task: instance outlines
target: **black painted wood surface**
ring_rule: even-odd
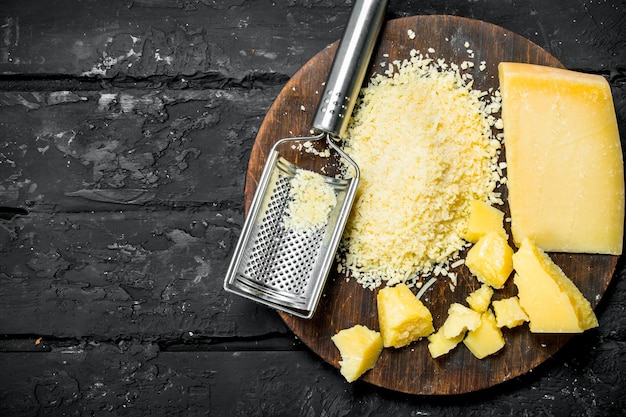
[[[337,371],[303,346],[274,312],[223,292],[223,277],[243,221],[243,189],[250,150],[263,117],[287,80],[311,57],[340,37],[350,9],[350,1],[314,0],[275,2],[262,0],[6,1],[0,5],[0,416],[112,415],[250,416],[507,415],[626,415],[626,280],[623,263],[597,310],[601,327],[575,337],[551,359],[526,375],[475,394],[439,397],[403,395],[361,383],[347,384]],[[479,19],[504,27],[537,43],[570,69],[601,74],[611,83],[622,138],[626,137],[626,2],[622,1],[390,1],[389,18],[425,14],[447,14]]]

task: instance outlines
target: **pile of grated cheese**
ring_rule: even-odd
[[[286,227],[297,232],[310,232],[326,225],[330,213],[337,203],[336,195],[332,186],[326,182],[323,176],[317,173],[303,169],[298,169],[294,177],[290,182],[290,199],[286,211],[287,216],[284,221]]]
[[[460,253],[469,244],[461,238],[467,225],[471,199],[503,204],[496,187],[503,182],[502,167],[498,165],[502,134],[492,134],[492,126],[501,130],[501,121],[494,116],[500,109],[499,92],[473,90],[472,75],[462,71],[472,64],[464,61],[461,66],[432,58],[413,49],[410,60],[390,64],[384,74],[375,75],[361,93],[361,97],[344,138],[344,148],[360,167],[362,178],[352,212],[344,233],[338,258],[340,271],[355,279],[366,288],[373,289],[384,283],[391,285],[401,282],[420,287],[426,277],[445,275],[456,284],[456,277],[449,266],[461,264]]]

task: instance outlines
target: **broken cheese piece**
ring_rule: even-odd
[[[480,320],[481,314],[459,303],[452,303],[448,310],[448,316],[439,331],[445,338],[452,339],[464,334],[468,330],[474,330],[480,326]]]
[[[479,359],[482,359],[497,352],[504,347],[505,343],[501,330],[497,326],[495,316],[491,310],[488,310],[481,315],[481,319],[480,326],[474,330],[469,331],[463,342],[473,355]]]
[[[383,344],[381,334],[362,325],[356,325],[350,328],[342,330],[330,338],[338,349],[342,358],[339,362],[340,368],[340,372],[348,382],[353,382],[370,369],[374,367],[383,349]]]
[[[399,348],[405,346],[422,337],[428,336],[434,332],[433,321],[432,315],[426,306],[419,300],[415,296],[406,284],[401,283],[393,287],[386,287],[380,290],[377,296],[378,319],[384,347],[390,347]]]
[[[480,288],[476,290],[471,293],[466,297],[466,301],[471,309],[479,313],[484,313],[488,308],[491,302],[492,297],[494,293],[492,287],[486,284],[482,284]]]
[[[519,249],[513,256],[513,262],[516,273],[514,282],[518,290],[519,303],[528,316],[530,331],[536,333],[580,333],[588,329],[598,326],[598,321],[589,302],[576,286],[550,258],[530,240],[526,239],[521,245]]]
[[[499,328],[505,327],[511,328],[516,327],[521,325],[529,320],[527,315],[523,310],[520,305],[518,297],[515,296],[507,298],[493,301],[492,305],[494,313],[496,317],[496,323]]]
[[[609,83],[601,76],[530,64],[505,62],[499,64],[499,72],[505,144],[512,235],[517,246],[528,237],[539,247],[548,252],[600,253],[617,255],[622,253],[624,217],[624,180],[622,152],[614,107]]]
[[[503,225],[504,213],[500,210],[483,201],[477,200],[472,200],[470,203],[470,214],[467,229],[464,236],[464,239],[473,243],[477,242],[481,237],[490,232],[495,232],[507,239],[508,237]]]
[[[439,331],[428,336],[428,349],[430,353],[432,358],[436,358],[448,353],[458,345],[462,341],[465,336],[465,332],[462,333],[455,337],[451,338],[447,338],[443,335],[443,331],[440,329]]]
[[[480,238],[476,244],[469,250],[466,257],[465,264],[473,275],[474,274],[480,282],[489,285],[494,288],[499,289],[503,287],[513,269],[512,257],[513,251],[505,238],[495,232],[490,232]]]

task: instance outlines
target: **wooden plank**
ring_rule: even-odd
[[[318,7],[314,14],[306,5],[300,4],[290,7],[280,4],[255,1],[231,1],[210,2],[149,0],[128,2],[117,0],[103,2],[76,2],[64,0],[44,3],[28,0],[3,4],[2,15],[4,44],[0,53],[0,74],[63,74],[86,77],[127,77],[178,78],[181,84],[200,76],[220,83],[231,82],[243,82],[257,73],[287,75],[294,73],[310,56],[340,36],[349,8],[347,4]]]
[[[63,74],[71,76],[139,79],[148,77],[156,80],[175,79],[177,84],[183,86],[198,79],[216,84],[249,82],[258,78],[291,76],[312,56],[340,37],[342,28],[349,12],[350,2],[341,1],[269,3],[249,0],[236,0],[213,2],[159,0],[90,2],[21,0],[4,2],[0,15],[3,43],[0,49],[0,74]],[[432,0],[417,3],[403,0],[390,2],[389,17],[423,14],[450,14],[474,18],[500,25],[527,38],[548,50],[570,68],[608,73],[623,72],[620,64],[626,59],[626,50],[620,42],[626,35],[622,6],[611,2],[581,3],[564,7],[559,3],[523,1],[503,3],[497,0],[445,4]]]
[[[269,87],[262,90],[145,90],[10,92],[0,93],[0,126],[6,135],[0,141],[0,206],[19,207],[36,211],[58,211],[97,210],[101,207],[130,209],[142,206],[159,204],[197,206],[209,204],[241,206],[245,170],[251,145],[266,111],[280,89]]]
[[[307,351],[298,350],[267,352],[163,352],[151,343],[130,343],[121,341],[117,344],[87,343],[56,348],[48,353],[7,353],[0,355],[0,365],[4,377],[0,379],[0,414],[15,417],[54,415],[86,415],[257,416],[293,416],[334,415],[351,416],[378,415],[428,415],[447,416],[470,415],[494,416],[503,415],[622,415],[626,405],[618,374],[625,371],[623,359],[609,353],[619,348],[609,341],[601,348],[591,351],[584,361],[573,359],[561,364],[560,359],[545,364],[541,373],[527,376],[504,385],[453,400],[447,397],[419,397],[398,395],[360,382],[348,384],[335,369],[320,362]],[[597,379],[598,374],[607,375],[606,379]]]
[[[55,338],[87,338],[102,340],[135,337],[150,340],[176,340],[193,335],[197,337],[254,337],[262,335],[287,333],[287,329],[275,312],[241,298],[227,295],[222,287],[231,252],[243,221],[239,213],[228,209],[195,209],[175,211],[156,211],[152,210],[48,214],[33,213],[2,222],[0,229],[0,334],[21,335],[36,335]]]

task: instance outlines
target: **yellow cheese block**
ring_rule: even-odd
[[[342,330],[330,338],[339,350],[342,358],[339,362],[340,368],[340,373],[345,377],[348,382],[352,382],[359,378],[362,374],[374,367],[383,348],[382,338],[379,332],[374,331],[362,325],[356,325],[350,328]]]
[[[622,254],[624,216],[624,180],[622,152],[614,107],[609,84],[603,77],[566,70],[522,63],[499,63],[500,88],[502,96],[502,116],[504,131],[512,234],[516,245],[529,237],[544,251],[590,253]]]
[[[457,337],[451,338],[446,338],[441,329],[439,331],[428,336],[428,349],[430,353],[432,358],[436,358],[446,354],[450,352],[454,348],[462,341],[465,336],[465,333],[460,333]]]
[[[468,332],[463,342],[468,348],[474,356],[480,359],[498,352],[506,344],[501,331],[497,326],[495,316],[491,310],[488,310],[481,315],[481,325],[476,329]]]
[[[520,305],[518,297],[514,296],[507,298],[493,301],[492,305],[496,319],[496,323],[499,328],[505,327],[511,328],[519,326],[528,321],[529,319],[527,315],[523,310]]]
[[[505,238],[509,238],[505,231],[503,223],[504,213],[500,210],[492,206],[488,203],[478,200],[472,200],[470,204],[470,214],[467,229],[463,238],[469,242],[475,243],[482,236],[489,232],[495,232],[504,237]]]
[[[529,318],[529,327],[531,332],[540,333],[579,333],[591,328],[598,326],[598,321],[589,302],[575,285],[554,262],[550,259],[548,255],[534,245],[532,241],[525,239],[519,249],[513,256],[513,262],[516,273],[514,282],[518,290],[519,303]]]
[[[466,297],[466,301],[471,309],[479,313],[485,312],[488,308],[491,302],[491,299],[494,293],[494,291],[491,286],[484,284],[479,288],[471,293]]]
[[[480,324],[480,320],[481,314],[459,303],[452,303],[448,310],[448,316],[439,331],[442,333],[445,338],[452,339],[464,334],[468,330],[475,330]]]
[[[465,264],[473,275],[474,274],[480,282],[491,286],[494,288],[499,289],[503,287],[513,269],[512,257],[513,251],[505,238],[495,232],[490,232],[480,238],[468,252],[466,257]]]
[[[405,346],[418,339],[429,335],[434,332],[432,315],[428,309],[412,292],[406,284],[399,284],[393,287],[386,287],[380,290],[377,295],[377,302],[379,325],[383,340],[384,347],[393,347],[397,348]]]

